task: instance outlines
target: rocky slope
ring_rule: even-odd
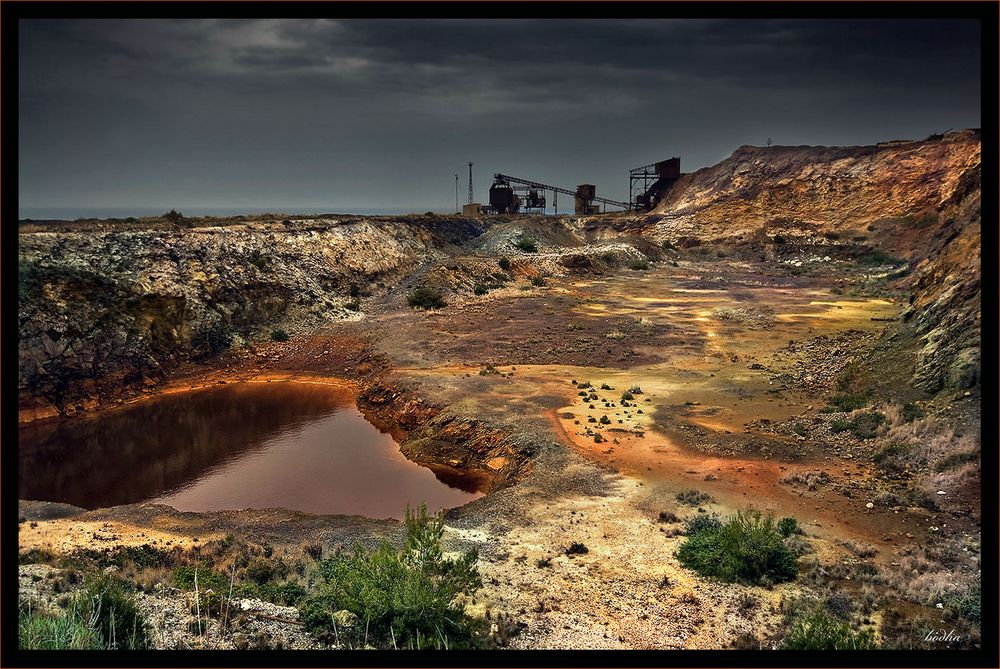
[[[964,130],[921,141],[900,141],[860,147],[741,147],[719,164],[683,176],[652,214],[659,235],[674,238],[688,235],[706,239],[742,236],[763,227],[788,234],[829,229],[862,231],[874,221],[914,213],[926,208],[940,206],[951,198],[965,173],[980,164],[981,143],[978,131]]]
[[[157,383],[173,364],[241,345],[243,339],[289,322],[301,326],[357,317],[352,304],[359,294],[391,285],[430,257],[444,257],[452,246],[481,234],[484,224],[465,219],[444,220],[432,217],[291,221],[191,228],[123,225],[100,229],[21,232],[19,241],[19,381],[22,416],[71,413],[124,386],[139,388]]]

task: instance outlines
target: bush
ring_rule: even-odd
[[[780,647],[789,650],[867,650],[875,648],[874,635],[871,630],[854,631],[849,623],[839,621],[823,610],[818,608],[796,620]]]
[[[501,269],[508,272],[511,270],[511,263],[509,259],[505,257],[499,258],[498,264]]]
[[[796,519],[791,517],[782,517],[778,523],[778,530],[783,537],[787,538],[801,531]]]
[[[356,301],[345,302],[344,307],[351,311],[356,311],[354,312],[360,311],[361,307],[360,302]]]
[[[822,409],[822,413],[849,412],[867,407],[871,401],[870,394],[868,391],[859,393],[844,393],[832,396],[828,399],[828,405]]]
[[[793,580],[797,573],[797,561],[794,555],[787,549],[771,515],[764,516],[757,510],[749,509],[739,512],[725,523],[716,528],[707,527],[690,535],[678,550],[677,556],[682,565],[695,571],[702,576],[716,578],[729,582],[762,583]]]
[[[693,489],[677,493],[676,497],[677,501],[690,506],[696,506],[713,501],[711,495]]]
[[[636,260],[629,263],[628,267],[632,270],[639,271],[643,271],[648,270],[650,266],[648,260]]]
[[[878,429],[885,421],[885,416],[877,412],[865,412],[854,417],[851,421],[851,430],[854,435],[861,439],[870,439],[875,437]]]
[[[515,241],[515,246],[522,251],[529,253],[533,253],[537,252],[537,243],[535,239],[527,235],[523,234]]]
[[[470,551],[457,558],[444,558],[441,546],[444,525],[443,514],[428,515],[425,504],[418,511],[406,510],[406,541],[402,549],[395,549],[384,541],[374,550],[366,551],[358,545],[350,555],[337,554],[320,562],[320,573],[324,581],[319,594],[305,600],[300,609],[307,631],[329,638],[331,630],[342,641],[361,644],[367,636],[367,643],[384,647],[429,648],[457,648],[474,646],[482,637],[481,624],[466,614],[457,599],[461,596],[470,596],[482,585],[476,566],[477,552]],[[354,613],[358,620],[357,626],[334,631],[333,613],[344,610]]]
[[[632,393],[628,391],[624,391],[621,396],[621,400],[625,401],[634,399],[634,397]]]
[[[180,224],[184,221],[184,217],[182,213],[178,212],[174,209],[172,209],[161,216],[163,218],[173,224]]]
[[[579,542],[572,542],[565,552],[566,555],[571,555],[586,554],[590,551],[585,545]]]
[[[288,341],[289,337],[288,333],[281,329],[276,329],[271,332],[271,339],[275,341],[282,342]]]
[[[441,294],[437,291],[431,288],[422,286],[414,290],[408,294],[407,299],[409,305],[414,308],[431,309],[441,308],[447,305]]]
[[[772,242],[775,244],[784,244],[786,243],[786,239],[781,235],[776,235],[772,238]]]
[[[480,296],[484,295],[489,292],[490,288],[489,286],[483,283],[478,283],[473,287],[473,292],[476,296]]]
[[[544,278],[540,276],[533,276],[530,280],[531,284],[536,287],[542,287],[546,285]]]

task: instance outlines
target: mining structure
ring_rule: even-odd
[[[545,213],[547,205],[547,192],[552,191],[553,207],[557,209],[557,199],[559,192],[572,197],[574,202],[574,213],[578,215],[591,215],[601,213],[600,205],[604,205],[605,211],[608,205],[628,211],[648,211],[657,205],[680,177],[680,157],[675,157],[652,164],[629,170],[629,183],[630,201],[623,202],[597,196],[595,184],[581,184],[572,190],[519,177],[498,173],[494,174],[494,181],[489,190],[489,204],[481,209],[485,213],[500,214]]]

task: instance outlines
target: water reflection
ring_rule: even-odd
[[[19,437],[19,498],[65,502],[89,508],[146,501],[163,502],[182,510],[202,511],[228,509],[282,507],[317,513],[345,513],[381,517],[401,517],[404,505],[426,501],[431,508],[454,507],[478,497],[479,493],[446,485],[427,469],[405,459],[391,436],[367,422],[344,391],[322,386],[294,383],[233,384],[197,391],[167,395],[78,420],[22,428]]]

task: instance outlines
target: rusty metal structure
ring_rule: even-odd
[[[494,183],[490,190],[490,199],[489,210],[493,213],[508,214],[519,213],[522,207],[526,210],[535,210],[544,211],[546,204],[545,191],[552,191],[554,199],[559,192],[572,196],[575,202],[574,213],[586,215],[599,213],[598,203],[609,205],[627,210],[631,208],[630,203],[617,201],[596,196],[596,186],[592,184],[583,184],[572,190],[508,175],[497,173],[494,177]]]
[[[629,173],[630,208],[636,211],[647,210],[654,208],[680,177],[680,157],[674,157],[666,160],[632,169]]]

